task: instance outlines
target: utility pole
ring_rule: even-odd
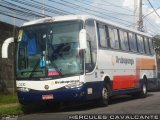
[[[44,13],[44,0],[42,0],[42,12],[43,16],[45,16]]]
[[[142,11],[142,0],[134,0],[134,17],[135,15],[134,20],[135,27],[134,28],[140,31],[144,30],[143,29],[143,24]]]
[[[139,3],[139,26],[138,30],[141,31],[143,30],[143,24],[142,11],[142,0],[140,0]]]
[[[138,3],[137,5],[138,1],[136,0],[134,0],[134,22],[133,26],[134,24],[133,28],[136,29],[138,29],[138,23],[137,25],[138,17]]]
[[[13,12],[13,16],[14,14],[13,23],[13,37],[15,37],[15,33],[16,21],[16,17],[15,19],[16,15],[16,11],[14,9]]]

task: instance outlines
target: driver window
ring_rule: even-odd
[[[86,72],[90,72],[95,68],[97,56],[97,44],[96,35],[95,28],[95,24],[94,20],[87,20],[86,22],[86,26],[85,26],[87,33],[87,38],[88,44],[85,57],[86,61],[86,66],[85,64],[86,68]]]
[[[87,41],[87,47],[85,55],[86,54],[85,64],[86,62],[85,66],[86,64],[86,72],[88,72],[92,70],[93,69],[92,65],[93,67],[92,62],[93,64],[92,59],[91,51],[90,47],[91,49],[91,45],[90,41]]]

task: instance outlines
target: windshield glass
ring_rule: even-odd
[[[79,51],[79,32],[82,27],[82,22],[76,21],[69,21],[65,22],[60,22],[56,23],[48,24],[33,26],[22,28],[19,32],[18,40],[17,61],[17,77],[21,78],[24,77],[32,78],[33,77],[56,76],[61,76],[75,74],[79,74],[83,73],[83,61],[82,56]]]

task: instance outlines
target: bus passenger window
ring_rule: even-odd
[[[117,29],[116,29],[112,27],[108,27],[109,36],[110,44],[111,48],[115,49],[119,49],[119,42],[118,37],[118,33]]]
[[[108,43],[106,37],[106,33],[105,26],[102,24],[99,23],[97,24],[98,28],[98,35],[99,43],[100,47],[105,47],[103,48],[108,47]]]
[[[129,33],[129,40],[130,48],[132,52],[137,52],[137,48],[136,39],[136,35],[133,33]]]
[[[148,38],[144,37],[145,48],[146,54],[150,54],[149,47],[149,45]]]
[[[153,43],[152,39],[149,39],[149,46],[151,54],[152,54],[156,53],[154,51]]]
[[[119,34],[120,33],[121,46],[122,50],[124,50],[129,51],[129,47],[128,40],[127,32],[126,32],[120,30]]]
[[[140,53],[145,53],[144,46],[144,44],[143,37],[138,35],[137,36],[138,49]]]

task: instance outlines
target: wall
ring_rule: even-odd
[[[4,41],[5,40],[10,37],[13,37],[14,33],[16,33],[18,32],[16,30],[15,32],[16,29],[17,30],[17,26],[14,31],[14,29],[14,26],[3,22],[0,22],[0,93],[6,93],[4,94],[10,93],[14,93],[15,91],[15,84],[14,67],[14,43],[12,43],[9,47],[9,58],[7,59],[2,59],[1,56],[2,50],[1,52],[2,45]]]

